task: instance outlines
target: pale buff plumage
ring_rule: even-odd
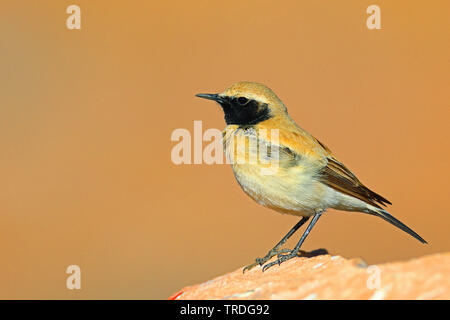
[[[297,166],[286,167],[280,166],[275,174],[267,175],[261,175],[259,165],[250,163],[239,164],[233,163],[232,167],[236,178],[243,190],[253,199],[263,205],[282,213],[305,216],[310,216],[319,210],[330,208],[352,211],[360,211],[375,210],[376,208],[369,204],[356,198],[341,193],[329,187],[316,179],[317,174],[327,163],[329,158],[335,159],[330,150],[311,135],[296,124],[286,112],[286,107],[273,91],[261,84],[250,82],[239,82],[226,89],[221,95],[228,96],[242,96],[269,104],[273,117],[254,126],[257,129],[279,129],[279,145],[286,146],[303,157]],[[231,151],[225,146],[230,144],[230,139],[238,139],[241,135],[245,135],[244,130],[237,125],[228,125],[224,131],[225,150]],[[256,152],[256,150],[244,150],[246,145],[235,143],[236,146],[241,148],[240,152]],[[280,161],[283,162],[283,155],[280,155]],[[234,150],[235,154],[239,152],[238,148]]]
[[[387,212],[381,206],[392,203],[364,186],[353,173],[340,162],[326,146],[296,124],[288,114],[285,106],[272,90],[262,84],[251,82],[239,82],[232,85],[220,94],[198,94],[199,97],[217,101],[223,108],[227,125],[223,133],[225,150],[229,159],[233,159],[232,167],[235,177],[245,193],[260,204],[279,212],[303,217],[279,243],[262,258],[257,258],[255,263],[245,268],[249,269],[258,264],[263,265],[273,256],[278,254],[279,259],[264,266],[263,270],[296,256],[303,242],[324,211],[329,208],[348,211],[359,211],[380,217],[401,229],[422,242],[427,243],[419,235]],[[291,235],[312,216],[312,220],[295,248],[284,255],[279,249]],[[267,136],[259,134],[264,131],[268,133],[273,129],[277,130],[279,139],[276,144]],[[273,168],[273,163],[264,162],[277,158],[275,169],[270,174],[262,173],[262,169]],[[260,159],[261,152],[259,145],[271,150],[279,150],[279,152],[267,153]],[[258,141],[258,144],[242,143],[241,138],[248,141]],[[236,161],[239,155],[244,155],[244,161]]]

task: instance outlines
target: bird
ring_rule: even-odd
[[[326,210],[330,208],[343,211],[360,212],[381,218],[425,244],[425,240],[383,208],[393,203],[366,187],[342,162],[337,159],[328,147],[298,125],[289,115],[286,107],[277,95],[269,88],[261,83],[242,81],[233,84],[220,93],[211,94],[205,93],[196,94],[197,97],[217,102],[223,110],[226,126],[222,133],[224,148],[227,157],[236,160],[236,155],[240,154],[243,161],[230,161],[235,178],[245,193],[258,203],[277,212],[300,217],[300,221],[262,258],[256,258],[255,262],[244,268],[243,272],[260,264],[263,272],[274,266],[298,256],[301,247],[308,235]],[[310,219],[312,219],[293,249],[281,249],[287,240]],[[275,164],[273,172],[265,172],[261,169],[270,169],[270,164]],[[273,256],[277,256],[276,261],[268,262]],[[271,132],[270,140],[267,132]]]

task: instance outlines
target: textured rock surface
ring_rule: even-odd
[[[276,266],[262,273],[259,266],[243,274],[242,268],[198,285],[186,287],[171,296],[170,299],[450,299],[450,253],[427,256],[404,262],[392,263],[368,266],[360,259],[347,259],[340,256],[333,256],[326,254],[310,257],[301,257],[285,262],[280,266]]]

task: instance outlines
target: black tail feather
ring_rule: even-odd
[[[378,211],[372,211],[371,214],[378,216],[407,233],[415,238],[421,242],[427,245],[427,241],[426,241],[415,232],[407,226],[387,212],[387,211],[383,209],[379,209]]]

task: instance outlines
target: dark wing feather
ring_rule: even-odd
[[[354,174],[341,163],[334,159],[329,157],[327,164],[319,173],[319,181],[336,190],[347,195],[352,196],[378,208],[382,205],[391,204],[388,200],[364,186],[357,178]]]

